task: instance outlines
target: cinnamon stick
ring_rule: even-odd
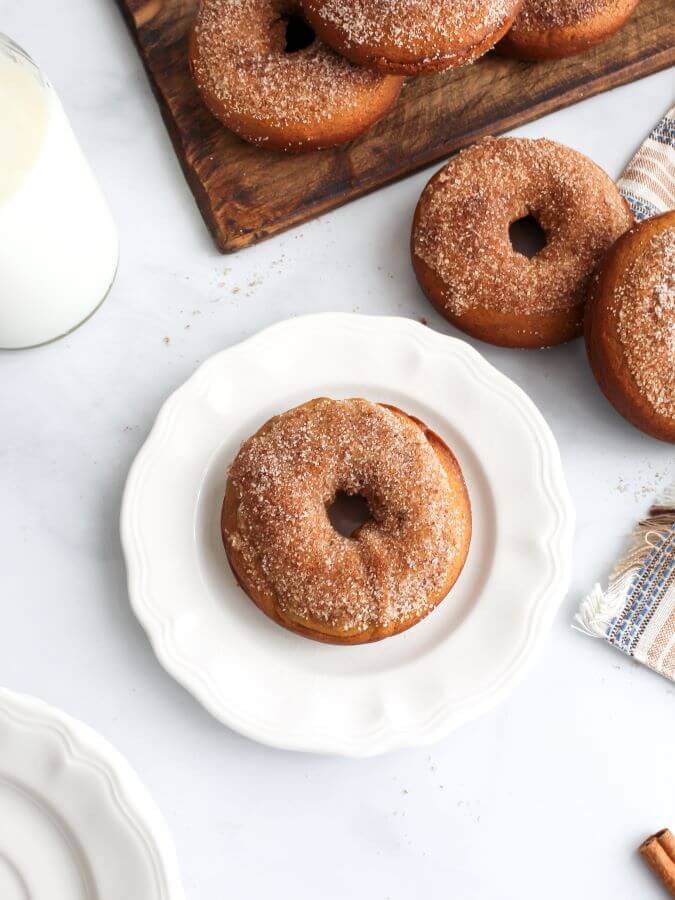
[[[671,896],[675,898],[675,836],[667,829],[663,829],[646,839],[639,848],[641,855],[669,892]]]

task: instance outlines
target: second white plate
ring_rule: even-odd
[[[175,854],[157,807],[126,761],[105,741],[85,725],[38,700],[0,689],[0,900],[184,900]]]
[[[166,402],[128,477],[122,512],[122,534],[132,604],[165,668],[223,722],[254,739],[285,748],[366,756],[406,745],[430,743],[490,706],[512,686],[546,636],[569,582],[574,515],[555,442],[544,420],[526,395],[467,344],[406,319],[324,314],[285,321],[210,359]],[[318,644],[285,631],[263,615],[234,582],[222,545],[218,521],[229,466],[241,442],[272,415],[321,395],[337,398],[356,396],[393,404],[424,420],[456,453],[466,478],[473,509],[473,537],[467,564],[457,584],[435,612],[408,632],[376,644],[345,647]]]

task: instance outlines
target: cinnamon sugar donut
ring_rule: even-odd
[[[390,108],[400,93],[402,78],[383,75],[354,66],[316,39],[300,15],[300,6],[295,0],[202,0],[190,35],[189,58],[193,79],[207,107],[225,125],[247,141],[291,152],[325,148],[351,140],[366,130]],[[287,41],[292,24],[300,38],[298,50]]]
[[[509,29],[523,0],[302,0],[307,19],[322,40],[353,62],[382,72],[406,75],[432,73],[472,61],[490,49]]]
[[[632,214],[611,179],[589,159],[572,149],[546,139],[489,138],[461,152],[431,179],[423,192],[415,213],[412,231],[412,259],[417,278],[428,298],[449,321],[473,336],[502,346],[536,348],[558,344],[581,334],[584,306],[591,276],[604,251],[632,224]],[[514,250],[509,237],[509,227],[517,220],[532,216],[543,229],[547,244],[530,258]]]
[[[498,49],[501,54],[529,60],[561,58],[581,53],[609,38],[624,25],[638,5],[639,0],[526,0],[511,29],[499,45]]]
[[[328,643],[353,644],[374,641],[406,630],[426,616],[445,596],[459,576],[467,555],[471,530],[470,504],[459,464],[442,440],[418,420],[397,409],[361,399],[335,400],[320,397],[273,418],[243,444],[230,470],[222,514],[222,534],[229,562],[239,582],[254,603],[273,620],[298,634]],[[372,516],[348,538],[336,532],[326,515],[338,492],[365,497]]]
[[[585,338],[591,368],[603,392],[619,413],[641,430],[657,438],[675,443],[675,210],[639,223],[619,239],[606,256],[595,280],[585,316]]]

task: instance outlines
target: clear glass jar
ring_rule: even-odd
[[[0,349],[17,349],[39,345],[67,334],[89,317],[103,301],[113,281],[118,261],[118,239],[110,211],[73,133],[56,93],[30,57],[8,37],[0,33],[0,224]]]

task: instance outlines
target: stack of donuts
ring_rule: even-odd
[[[228,128],[251,143],[290,152],[300,152],[331,147],[351,140],[371,127],[396,102],[406,76],[426,75],[470,63],[498,44],[500,53],[524,59],[556,58],[582,52],[615,32],[628,18],[639,0],[363,0],[202,0],[190,36],[189,60],[193,79],[207,107]]]

